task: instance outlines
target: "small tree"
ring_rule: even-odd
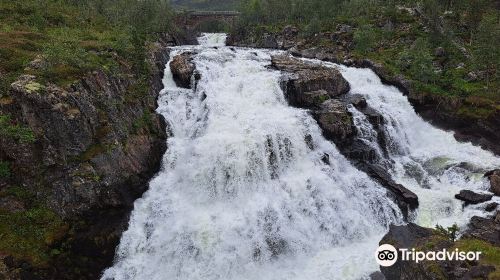
[[[452,241],[453,242],[456,240],[459,229],[458,225],[455,223],[450,227],[444,228],[444,227],[440,225],[436,225],[436,229],[438,232],[440,234],[446,237]]]

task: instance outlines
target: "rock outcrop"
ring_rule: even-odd
[[[362,140],[357,138],[357,133],[352,116],[348,109],[350,103],[363,113],[378,132],[381,147],[384,147],[384,133],[382,129],[384,122],[383,117],[368,106],[364,98],[354,95],[345,95],[350,88],[348,83],[336,69],[319,65],[313,65],[293,57],[280,55],[272,57],[272,67],[286,73],[283,84],[286,98],[290,105],[297,107],[311,110],[312,115],[322,130],[324,137],[334,142],[341,152],[362,170],[389,190],[391,196],[399,206],[406,217],[409,211],[418,207],[418,196],[400,184],[395,183],[386,173],[382,167],[376,164],[376,152]]]
[[[455,199],[456,198],[463,201],[467,204],[477,204],[482,203],[488,201],[492,199],[492,195],[486,194],[481,194],[468,190],[461,190],[459,194],[455,195]]]
[[[159,170],[162,157],[166,149],[167,131],[163,117],[155,112],[158,94],[162,88],[163,69],[168,60],[167,40],[161,40],[151,47],[149,61],[153,70],[148,84],[137,83],[133,74],[126,66],[119,70],[120,76],[101,71],[95,71],[67,87],[45,84],[34,76],[24,75],[12,85],[9,94],[0,104],[0,114],[8,117],[8,126],[16,128],[26,135],[0,138],[0,161],[9,163],[10,175],[6,178],[0,178],[0,191],[16,186],[20,191],[34,195],[37,203],[48,208],[68,226],[51,244],[58,254],[50,260],[50,269],[31,267],[29,260],[13,259],[9,269],[18,269],[30,279],[36,274],[44,279],[97,279],[103,268],[111,264],[121,233],[126,227],[133,202],[144,193],[152,176]],[[11,211],[22,211],[25,206],[19,200],[15,210],[11,207]]]
[[[185,52],[178,55],[173,58],[170,64],[170,68],[175,82],[176,82],[177,86],[190,89],[192,86],[192,82],[191,80],[195,71],[195,66],[192,61],[192,57],[193,53],[189,52]]]
[[[497,196],[500,196],[500,169],[496,169],[486,173],[485,176],[486,177],[487,177],[490,183],[490,187],[489,191],[493,193]]]
[[[333,68],[319,66],[317,65],[308,63],[290,56],[282,55],[272,56],[272,66],[276,69],[283,71],[290,74],[290,77],[287,79],[286,92],[288,99],[292,106],[304,107],[305,106],[299,102],[305,98],[301,96],[307,93],[314,92],[321,90],[326,92],[330,97],[334,97],[342,95],[348,92],[350,89],[348,82],[343,78],[339,71]]]

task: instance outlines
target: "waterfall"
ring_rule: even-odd
[[[351,94],[360,94],[365,98],[369,106],[381,114],[385,118],[384,132],[388,140],[389,155],[383,163],[391,162],[389,172],[393,179],[407,187],[418,195],[420,204],[415,217],[414,221],[422,226],[433,227],[437,224],[448,226],[456,223],[463,228],[473,215],[484,216],[484,205],[462,207],[462,202],[453,197],[462,190],[467,189],[480,193],[488,190],[489,182],[482,176],[485,172],[500,166],[500,159],[491,153],[469,143],[460,143],[455,140],[452,133],[435,128],[418,116],[406,97],[395,87],[383,85],[379,77],[372,70],[353,68],[326,63],[325,65],[333,67],[340,67],[343,76],[347,79],[351,86]],[[363,137],[380,152],[380,148],[372,135],[377,133],[365,118],[357,117],[357,126]],[[352,107],[351,111],[355,116],[360,114]],[[493,200],[500,201],[496,196]]]
[[[359,279],[378,269],[372,254],[390,223],[402,223],[402,218],[398,208],[387,196],[385,190],[351,165],[332,144],[324,139],[319,128],[307,111],[288,106],[280,86],[280,73],[265,67],[270,64],[270,51],[246,49],[215,48],[201,46],[175,48],[172,55],[188,50],[197,51],[194,59],[201,77],[195,90],[180,89],[174,86],[168,66],[165,75],[165,89],[161,94],[158,111],[164,115],[170,126],[173,136],[169,138],[162,171],[151,182],[148,192],[135,203],[128,230],[122,236],[114,266],[106,270],[102,279],[285,279]],[[321,158],[329,154],[330,163],[326,164]]]
[[[149,190],[135,204],[127,230],[122,236],[113,266],[104,271],[102,279],[198,280],[297,280],[366,279],[371,272],[378,270],[373,254],[390,223],[401,224],[403,219],[399,209],[388,197],[386,190],[352,165],[322,133],[308,111],[288,106],[280,86],[281,72],[269,69],[270,55],[278,51],[224,47],[225,34],[203,34],[199,46],[181,46],[172,49],[171,56],[188,51],[195,52],[194,61],[201,76],[194,90],[178,88],[173,81],[169,66],[165,68],[164,89],[160,95],[158,112],[167,119],[171,132],[162,169],[150,183]],[[500,165],[500,160],[491,154],[469,144],[458,144],[449,133],[435,129],[417,116],[408,101],[397,89],[383,85],[373,71],[323,63],[331,67],[338,67],[351,85],[351,93],[364,95],[370,107],[382,114],[387,121],[383,131],[392,147],[386,152],[376,143],[377,133],[362,113],[351,107],[360,138],[376,150],[379,158],[388,164],[390,175],[420,196],[420,207],[414,218],[420,224],[434,226],[436,222],[448,224],[480,212],[477,207],[462,208],[460,202],[452,198],[462,188],[485,190],[485,181],[479,176],[485,169]],[[330,161],[323,161],[326,154]]]

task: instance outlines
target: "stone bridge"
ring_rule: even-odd
[[[178,23],[181,24],[190,30],[194,30],[203,23],[209,22],[213,22],[218,21],[230,26],[234,25],[234,24],[240,15],[240,12],[234,11],[189,11],[189,12],[182,13],[178,19]]]

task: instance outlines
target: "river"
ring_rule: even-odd
[[[172,49],[171,56],[187,51],[197,51],[194,60],[201,77],[195,90],[182,89],[175,86],[169,66],[165,69],[164,88],[160,95],[158,111],[167,119],[172,135],[168,140],[168,150],[164,157],[163,168],[150,183],[149,190],[136,203],[130,219],[129,229],[123,234],[113,266],[105,270],[102,279],[197,280],[224,280],[363,279],[379,269],[373,256],[379,241],[391,224],[404,224],[400,209],[387,195],[385,189],[351,164],[334,145],[323,137],[319,127],[308,111],[288,106],[280,85],[281,72],[269,68],[271,55],[280,51],[225,47],[225,34],[204,34],[198,46],[180,46]],[[417,115],[404,95],[395,88],[384,85],[371,70],[351,68],[330,63],[309,60],[339,69],[351,86],[351,94],[363,95],[369,105],[383,115],[387,123],[384,127],[390,146],[388,153],[379,154],[393,180],[409,188],[419,196],[420,206],[409,218],[422,226],[449,225],[456,223],[463,226],[472,215],[484,215],[480,206],[463,207],[453,196],[463,189],[486,191],[487,185],[482,173],[500,165],[500,159],[477,147],[455,141],[452,134],[433,127]],[[352,106],[351,110],[360,135],[378,150],[376,131],[361,113]],[[330,157],[329,165],[322,160],[325,153]],[[305,140],[307,135],[311,136],[312,145]]]

